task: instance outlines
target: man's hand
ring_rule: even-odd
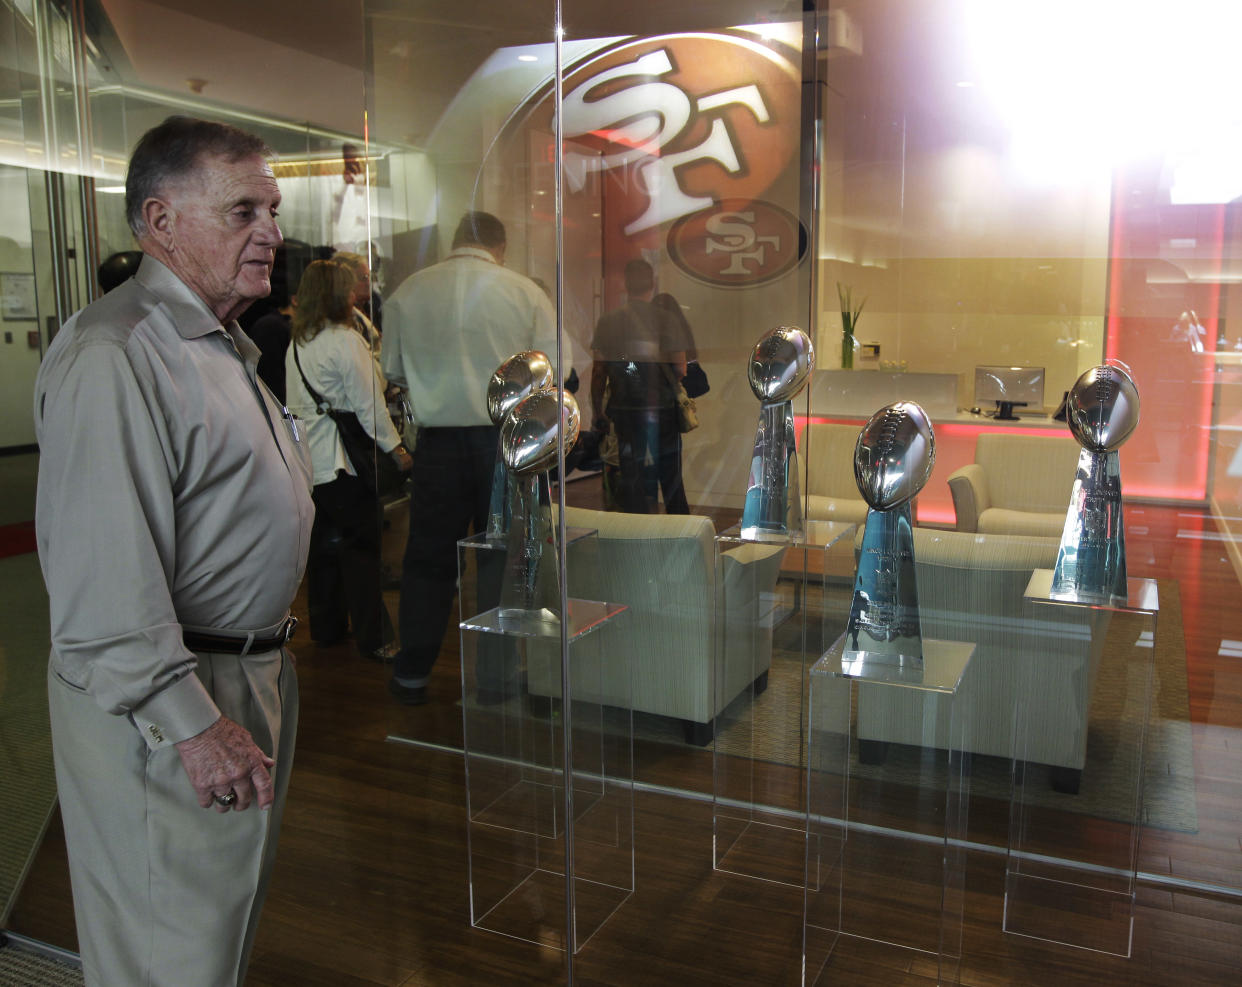
[[[221,812],[246,810],[254,800],[260,809],[267,809],[273,804],[274,794],[270,771],[275,762],[257,747],[248,731],[234,721],[223,716],[198,735],[176,744],[185,770],[203,808],[214,807]],[[216,795],[225,796],[230,790],[236,793],[236,801],[230,806],[221,806],[213,800]]]

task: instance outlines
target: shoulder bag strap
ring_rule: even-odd
[[[294,340],[293,347],[295,362],[305,388],[312,399],[316,404],[317,413],[321,415],[333,411],[332,407],[320,393],[313,388],[306,376],[300,362],[298,355],[298,343]]]

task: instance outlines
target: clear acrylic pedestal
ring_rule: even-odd
[[[1018,711],[1015,733],[1015,766],[1006,875],[1003,927],[1006,932],[1125,957],[1131,955],[1138,847],[1140,838],[1144,747],[1150,709],[1155,630],[1159,606],[1156,583],[1148,579],[1128,579],[1126,600],[1103,602],[1051,596],[1052,570],[1035,570],[1025,593],[1027,603],[1038,609],[1076,608],[1092,610],[1099,618],[1091,633],[1106,636],[1099,646],[1099,662],[1120,663],[1109,671],[1108,681],[1122,683],[1119,695],[1103,697],[1116,707],[1118,734],[1106,745],[1088,743],[1082,776],[1073,775],[1058,794],[1047,790],[1047,782],[1024,769],[1027,739],[1041,727]],[[1107,799],[1086,814],[1076,802],[1079,779],[1107,787]],[[1091,669],[1091,683],[1100,681],[1100,667]]]
[[[549,947],[577,952],[634,891],[632,713],[572,699],[577,689],[597,693],[605,662],[597,630],[625,614],[625,606],[570,598],[564,634],[568,642],[571,682],[563,689],[561,653],[562,622],[553,615],[516,617],[495,607],[461,621],[463,736],[466,776],[471,924],[475,927]],[[461,541],[464,591],[471,566],[476,574],[505,555],[504,546],[478,537]],[[530,681],[543,683],[543,695],[531,696]],[[486,670],[505,669],[507,674],[495,682]],[[571,542],[595,532],[570,533]]]
[[[847,542],[852,551],[854,524],[806,521],[801,538],[743,539],[738,525],[716,537],[723,564],[725,585],[719,594],[716,708],[728,703],[717,716],[713,753],[714,834],[713,865],[719,871],[801,887],[805,878],[805,671],[808,655],[816,655],[843,630],[849,601],[835,614],[823,599],[829,549]],[[773,648],[773,636],[779,624],[782,647]],[[786,601],[779,584],[782,578],[792,592]]]
[[[924,667],[920,674],[899,666],[843,660],[844,634],[811,669],[803,971],[805,984],[850,982],[854,959],[875,962],[877,947],[906,954],[897,962],[912,975],[944,984],[959,983],[964,905],[969,778],[963,745],[969,729],[967,708],[955,699],[974,652],[974,644],[923,639]],[[890,744],[881,759],[857,742],[856,716],[876,690],[910,690],[927,747]],[[937,738],[949,738],[948,750],[932,746]]]

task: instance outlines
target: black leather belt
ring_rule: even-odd
[[[186,630],[183,633],[183,640],[187,648],[194,651],[242,655],[274,650],[283,646],[291,638],[298,623],[297,617],[289,616],[275,635],[261,638],[241,637]]]

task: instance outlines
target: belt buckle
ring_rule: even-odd
[[[291,616],[287,619],[284,631],[282,644],[287,644],[292,637],[298,624],[298,618]]]

